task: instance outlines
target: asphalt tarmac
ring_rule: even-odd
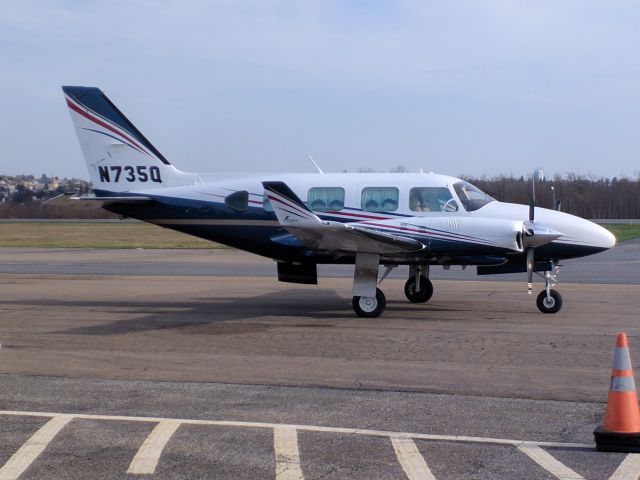
[[[66,274],[158,276],[168,275],[189,276],[232,276],[273,277],[276,273],[276,264],[271,260],[230,249],[174,250],[150,250],[136,249],[130,250],[0,248],[0,274]],[[569,283],[628,284],[640,285],[640,239],[634,239],[620,244],[608,251],[590,257],[562,262],[560,281]],[[478,280],[475,269],[470,267],[463,271],[460,267],[453,266],[447,272],[440,267],[431,267],[431,278],[437,280]],[[353,278],[353,265],[319,265],[319,276],[333,278]],[[523,274],[483,276],[486,280],[523,282]],[[395,269],[388,278],[404,279],[407,274],[407,267]]]
[[[280,284],[272,276],[273,262],[233,251],[133,251],[0,249],[0,462],[0,478],[157,478],[398,479],[639,478],[640,462],[636,456],[594,452],[592,432],[603,416],[616,331],[628,332],[633,365],[640,359],[638,242],[629,242],[598,256],[566,264],[562,275],[576,280],[558,285],[566,303],[557,315],[539,314],[524,282],[479,279],[468,272],[434,272],[435,295],[427,305],[411,305],[402,297],[403,271],[381,285],[388,299],[387,311],[377,319],[357,319],[351,309],[348,267],[340,267],[316,286]],[[600,283],[595,283],[586,265],[593,265]]]

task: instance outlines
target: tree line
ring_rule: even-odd
[[[572,174],[561,176],[556,175],[552,180],[537,181],[535,191],[537,205],[546,208],[554,208],[554,203],[562,211],[586,218],[599,219],[640,219],[640,174],[636,179],[624,178],[593,178]],[[0,200],[0,218],[116,218],[114,215],[101,209],[89,210],[76,210],[54,207],[42,208],[41,204],[43,200],[65,192],[84,193],[90,192],[90,183],[83,180],[74,179],[54,188],[31,189],[29,182],[18,183],[11,190],[11,194]],[[523,176],[471,177],[463,176],[464,179],[475,185],[499,201],[528,204],[531,181]],[[406,172],[406,168],[400,165],[390,170],[397,173]],[[0,180],[8,178],[0,176]],[[0,183],[0,191],[4,187]]]
[[[564,177],[557,176],[552,180],[537,181],[535,185],[535,196],[537,205],[545,208],[554,208],[554,199],[560,210],[581,217],[595,219],[640,219],[640,175],[637,179],[621,178],[603,178],[595,179],[572,174],[568,174]],[[530,196],[531,180],[523,177],[509,177],[501,176],[492,178],[464,178],[472,183],[499,201],[528,204]]]

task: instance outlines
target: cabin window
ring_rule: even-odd
[[[452,195],[449,189],[445,187],[416,187],[410,189],[409,202],[409,207],[411,211],[420,212],[456,212],[459,208],[458,204]]]
[[[367,187],[362,190],[361,203],[361,207],[363,211],[374,212],[384,212],[397,210],[398,206],[399,190],[395,187]]]
[[[314,187],[309,189],[307,199],[307,205],[310,210],[323,212],[338,211],[342,210],[344,207],[345,191],[343,187]]]
[[[274,211],[273,207],[270,202],[270,201],[266,192],[263,195],[263,210],[266,212],[272,212]]]
[[[225,198],[225,204],[231,208],[237,211],[246,211],[248,208],[248,192],[244,190],[232,193]]]

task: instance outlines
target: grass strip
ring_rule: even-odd
[[[63,248],[137,248],[158,249],[171,248],[196,249],[227,248],[222,245],[147,223],[136,223],[86,222],[78,223],[70,221],[57,223],[39,222],[27,223],[0,222],[0,247]],[[640,225],[604,224],[603,226],[612,232],[619,242],[640,237]]]
[[[147,223],[105,223],[97,221],[78,223],[71,222],[57,223],[0,223],[0,247],[63,248],[103,248],[107,249],[126,248],[137,248],[158,249],[171,248],[194,249],[227,248],[219,244]]]
[[[616,236],[618,242],[640,237],[640,225],[636,224],[632,225],[626,224],[602,224],[603,227],[606,228]]]

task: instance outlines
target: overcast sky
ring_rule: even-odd
[[[401,0],[379,1],[320,0],[24,1],[0,2],[0,174],[25,173],[88,177],[60,88],[62,84],[99,86],[170,161],[183,170],[206,172],[260,172],[313,171],[306,154],[312,154],[325,171],[356,170],[367,167],[385,171],[398,164],[455,175],[522,174],[540,167],[548,174],[571,172],[601,176],[637,175],[640,168],[640,1]]]

